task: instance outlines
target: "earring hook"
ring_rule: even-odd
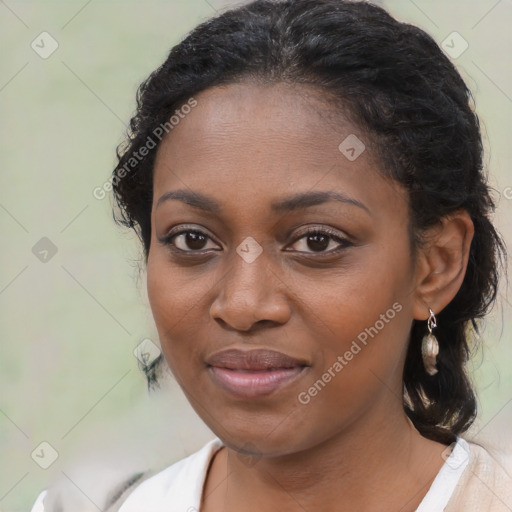
[[[427,322],[429,333],[432,333],[433,328],[437,327],[437,321],[434,312],[429,307],[429,311],[430,315],[429,318]]]

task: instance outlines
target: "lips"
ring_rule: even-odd
[[[265,370],[288,369],[306,365],[304,361],[299,360],[280,352],[262,349],[255,349],[242,351],[238,349],[228,349],[215,354],[207,360],[207,365],[234,370],[260,371]]]
[[[209,371],[213,381],[223,390],[235,397],[245,399],[266,396],[275,392],[295,380],[309,366],[306,361],[298,359],[277,351],[262,349],[241,350],[237,349],[227,349],[214,354],[206,360]]]

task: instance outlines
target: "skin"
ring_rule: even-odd
[[[428,233],[427,243],[413,254],[410,246],[408,196],[399,184],[383,177],[369,137],[323,101],[315,89],[281,84],[263,86],[247,82],[208,89],[196,96],[198,104],[160,144],[155,164],[151,243],[147,266],[148,296],[166,360],[197,413],[225,444],[213,459],[205,483],[201,512],[310,510],[415,511],[442,465],[445,446],[422,437],[404,414],[402,402],[402,374],[412,320],[427,320],[429,306],[438,314],[459,290],[466,268],[473,227],[467,212],[457,212]],[[294,381],[268,396],[247,400],[232,397],[213,382],[204,360],[218,350],[230,347],[273,349],[306,361],[310,366]],[[309,389],[366,328],[372,326],[397,302],[402,308],[307,405],[299,402],[298,395]],[[270,209],[272,203],[299,192],[335,191],[361,203],[364,207],[333,200],[314,206],[277,214]],[[221,213],[207,212],[174,199],[157,203],[164,194],[181,188],[212,196],[221,206]],[[351,133],[366,144],[366,150],[352,162],[337,147]],[[327,238],[324,250],[307,240],[307,231],[328,227],[349,244]],[[164,235],[181,229],[200,230],[207,236],[202,245],[187,245],[185,234],[163,244]],[[235,250],[249,236],[263,248],[261,254],[249,264]],[[184,255],[171,247],[190,252]]]

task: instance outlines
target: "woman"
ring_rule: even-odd
[[[204,22],[171,51],[166,61],[141,85],[128,141],[118,150],[119,162],[112,176],[119,223],[134,229],[142,242],[147,270],[148,295],[164,355],[146,371],[151,384],[167,363],[197,413],[217,437],[198,452],[159,473],[138,475],[114,492],[108,506],[121,512],[334,510],[426,512],[512,509],[511,479],[485,449],[462,438],[476,417],[475,397],[465,369],[474,328],[495,301],[503,242],[489,219],[494,207],[483,171],[481,136],[468,89],[456,70],[431,37],[418,28],[398,21],[376,5],[338,0],[258,0]]]

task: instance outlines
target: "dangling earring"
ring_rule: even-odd
[[[422,342],[422,346],[421,348],[423,361],[426,372],[430,375],[435,375],[438,371],[436,367],[436,361],[439,350],[439,346],[438,341],[432,332],[433,328],[437,327],[436,318],[432,310],[429,307],[430,316],[427,322],[429,333],[424,336]]]

